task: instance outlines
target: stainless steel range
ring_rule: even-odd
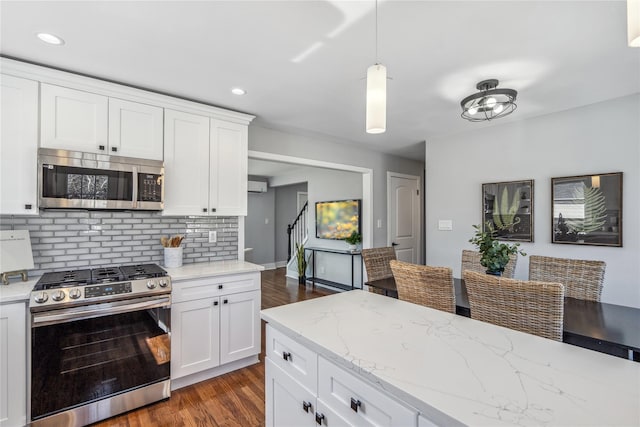
[[[32,426],[83,426],[170,396],[170,325],[171,279],[163,269],[154,264],[47,273],[43,275],[34,288],[30,296],[31,330],[30,413]]]

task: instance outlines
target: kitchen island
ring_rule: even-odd
[[[267,425],[280,425],[291,419],[289,412],[306,410],[301,417],[312,411],[320,422],[334,416],[334,425],[368,425],[379,419],[391,420],[390,425],[450,425],[638,425],[640,421],[640,365],[633,362],[512,330],[359,290],[357,290],[261,311],[261,316],[267,323]],[[301,387],[297,394],[303,400],[299,405],[283,404],[288,393],[298,383]],[[392,404],[400,405],[396,412]]]

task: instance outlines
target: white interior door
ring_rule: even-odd
[[[387,172],[387,183],[388,195],[387,199],[388,231],[388,244],[395,246],[397,259],[403,261],[416,264],[420,258],[419,254],[420,240],[419,236],[420,230],[420,214],[419,177]]]

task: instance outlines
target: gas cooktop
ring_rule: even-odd
[[[30,307],[31,312],[64,308],[69,306],[88,305],[119,300],[145,297],[158,294],[167,294],[171,292],[171,281],[168,273],[156,264],[131,265],[130,266],[112,267],[45,273],[36,284],[31,292]]]

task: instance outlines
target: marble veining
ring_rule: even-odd
[[[640,364],[600,353],[393,299],[362,291],[352,291],[261,311],[262,317],[272,325],[334,363],[368,379],[372,383],[426,414],[439,414],[469,425],[516,425],[520,426],[549,425],[640,425]]]

